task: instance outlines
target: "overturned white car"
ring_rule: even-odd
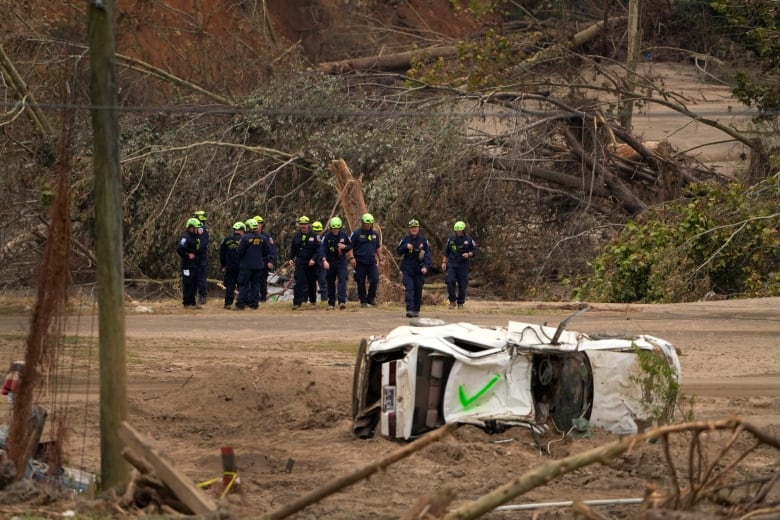
[[[497,432],[511,425],[524,425],[539,431],[551,424],[561,432],[569,431],[577,420],[588,420],[590,425],[618,434],[634,433],[651,424],[668,420],[676,402],[681,376],[680,364],[675,348],[666,341],[647,335],[631,337],[598,337],[563,330],[568,318],[557,328],[510,321],[507,327],[488,328],[467,323],[446,324],[437,320],[417,320],[409,326],[398,327],[382,338],[374,336],[362,342],[356,362],[353,386],[353,433],[365,439],[377,433],[392,438],[410,439],[447,423],[469,423]]]

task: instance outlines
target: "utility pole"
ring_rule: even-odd
[[[628,35],[626,69],[626,91],[622,105],[622,111],[620,119],[623,128],[630,132],[631,131],[634,103],[633,99],[636,82],[636,71],[641,40],[641,33],[639,29],[639,18],[641,6],[641,0],[629,0],[628,11]]]
[[[119,163],[118,128],[114,34],[113,24],[114,0],[88,0],[88,37],[91,66],[91,91],[94,150],[95,233],[96,239],[98,316],[99,322],[101,477],[102,489],[107,490],[126,484],[129,480],[129,465],[121,455],[123,444],[119,437],[119,427],[127,416],[127,397],[124,306],[123,244],[121,199],[122,187]]]

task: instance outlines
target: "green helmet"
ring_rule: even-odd
[[[251,230],[255,230],[258,229],[258,224],[256,220],[252,219],[248,219],[245,223],[247,229]]]
[[[320,232],[324,230],[323,225],[320,221],[315,221],[312,225],[312,230],[316,232]]]
[[[362,215],[362,222],[368,224],[373,224],[374,222],[374,216],[369,213],[367,213]]]
[[[341,229],[343,224],[342,221],[339,217],[334,217],[329,221],[329,225],[331,229]]]
[[[415,227],[419,227],[420,225],[419,221],[416,219],[411,219],[408,224],[408,227],[411,228]]]
[[[259,224],[260,224],[264,222],[264,220],[262,216],[257,215],[252,218]]]
[[[239,221],[235,223],[232,226],[234,230],[246,230],[246,226],[244,222]]]
[[[201,210],[200,210],[193,212],[193,217],[197,218],[199,221],[204,222],[207,220],[207,216],[205,211]]]
[[[464,231],[466,228],[466,224],[462,221],[457,221],[454,225],[453,227],[454,231]]]
[[[201,221],[194,217],[187,220],[186,225],[187,228],[192,227],[198,228],[201,227]]]
[[[310,218],[307,216],[300,216],[297,222],[299,224],[309,224],[310,222]]]

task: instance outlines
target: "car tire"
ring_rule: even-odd
[[[410,325],[418,327],[427,327],[447,325],[446,321],[436,318],[416,317],[409,320]]]
[[[367,346],[367,341],[364,337],[361,341],[357,352],[353,375],[352,402],[352,415],[353,421],[356,419],[361,407],[361,394],[363,371],[363,366],[365,361]]]

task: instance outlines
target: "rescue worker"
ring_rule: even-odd
[[[396,248],[396,253],[402,257],[400,268],[405,289],[405,295],[406,317],[418,317],[420,312],[425,275],[431,267],[432,259],[432,254],[428,239],[419,233],[419,220],[413,219],[408,222],[409,233],[400,240]]]
[[[294,277],[295,283],[293,293],[293,310],[299,310],[307,298],[312,305],[316,305],[317,291],[316,265],[320,244],[317,234],[310,230],[310,217],[302,216],[297,220],[299,229],[292,237],[288,263],[295,266]]]
[[[237,248],[237,253],[240,259],[238,280],[239,290],[238,298],[236,302],[236,310],[242,310],[247,307],[257,309],[259,305],[259,284],[270,254],[270,248],[264,237],[258,233],[258,224],[253,218],[245,221],[246,231],[242,237]]]
[[[189,307],[200,308],[196,301],[196,294],[197,290],[196,281],[196,271],[198,267],[198,256],[200,245],[200,241],[197,230],[200,226],[200,221],[194,217],[187,220],[186,225],[186,230],[179,240],[176,249],[177,253],[180,257],[180,269],[182,276],[182,290],[183,296],[182,303],[185,308]]]
[[[323,302],[327,301],[328,294],[327,291],[327,286],[326,271],[323,266],[321,258],[318,252],[316,267],[316,274],[319,298]],[[321,221],[316,221],[312,223],[312,229],[318,236],[320,243],[322,242],[324,228]]]
[[[193,217],[199,220],[200,224],[198,231],[200,242],[200,246],[198,258],[198,266],[196,272],[196,282],[198,297],[198,304],[205,305],[207,301],[207,293],[208,257],[209,235],[206,212],[202,210],[198,210],[193,213]]]
[[[477,245],[471,236],[465,232],[466,224],[462,221],[456,221],[453,227],[454,234],[449,237],[446,243],[443,255],[441,269],[446,272],[445,282],[447,287],[450,310],[456,308],[462,309],[465,302],[468,283],[468,275],[470,267],[470,260],[476,256]]]
[[[258,231],[264,238],[269,246],[270,252],[266,265],[265,273],[261,275],[261,278],[259,286],[259,301],[263,302],[267,301],[268,291],[268,279],[270,272],[273,272],[278,264],[278,252],[273,239],[269,232],[267,232],[265,223],[262,216],[258,215],[252,218],[258,223]]]
[[[352,248],[350,238],[342,229],[342,220],[336,216],[329,220],[330,232],[323,237],[319,254],[323,269],[326,274],[328,310],[334,310],[338,296],[338,305],[341,310],[346,309],[347,285],[347,255]]]
[[[361,307],[376,306],[376,297],[379,280],[378,264],[383,264],[383,258],[381,238],[379,234],[373,227],[375,221],[373,215],[366,213],[361,216],[361,227],[355,230],[349,238],[352,245],[352,253],[349,258],[354,271],[354,276],[357,286],[357,292]],[[366,290],[366,282],[368,282],[368,287]]]
[[[244,234],[246,227],[244,222],[239,221],[233,224],[232,229],[232,233],[224,238],[220,246],[220,260],[221,270],[223,274],[223,283],[225,288],[224,309],[230,309],[234,301],[240,266],[240,258],[237,251],[241,238]]]

